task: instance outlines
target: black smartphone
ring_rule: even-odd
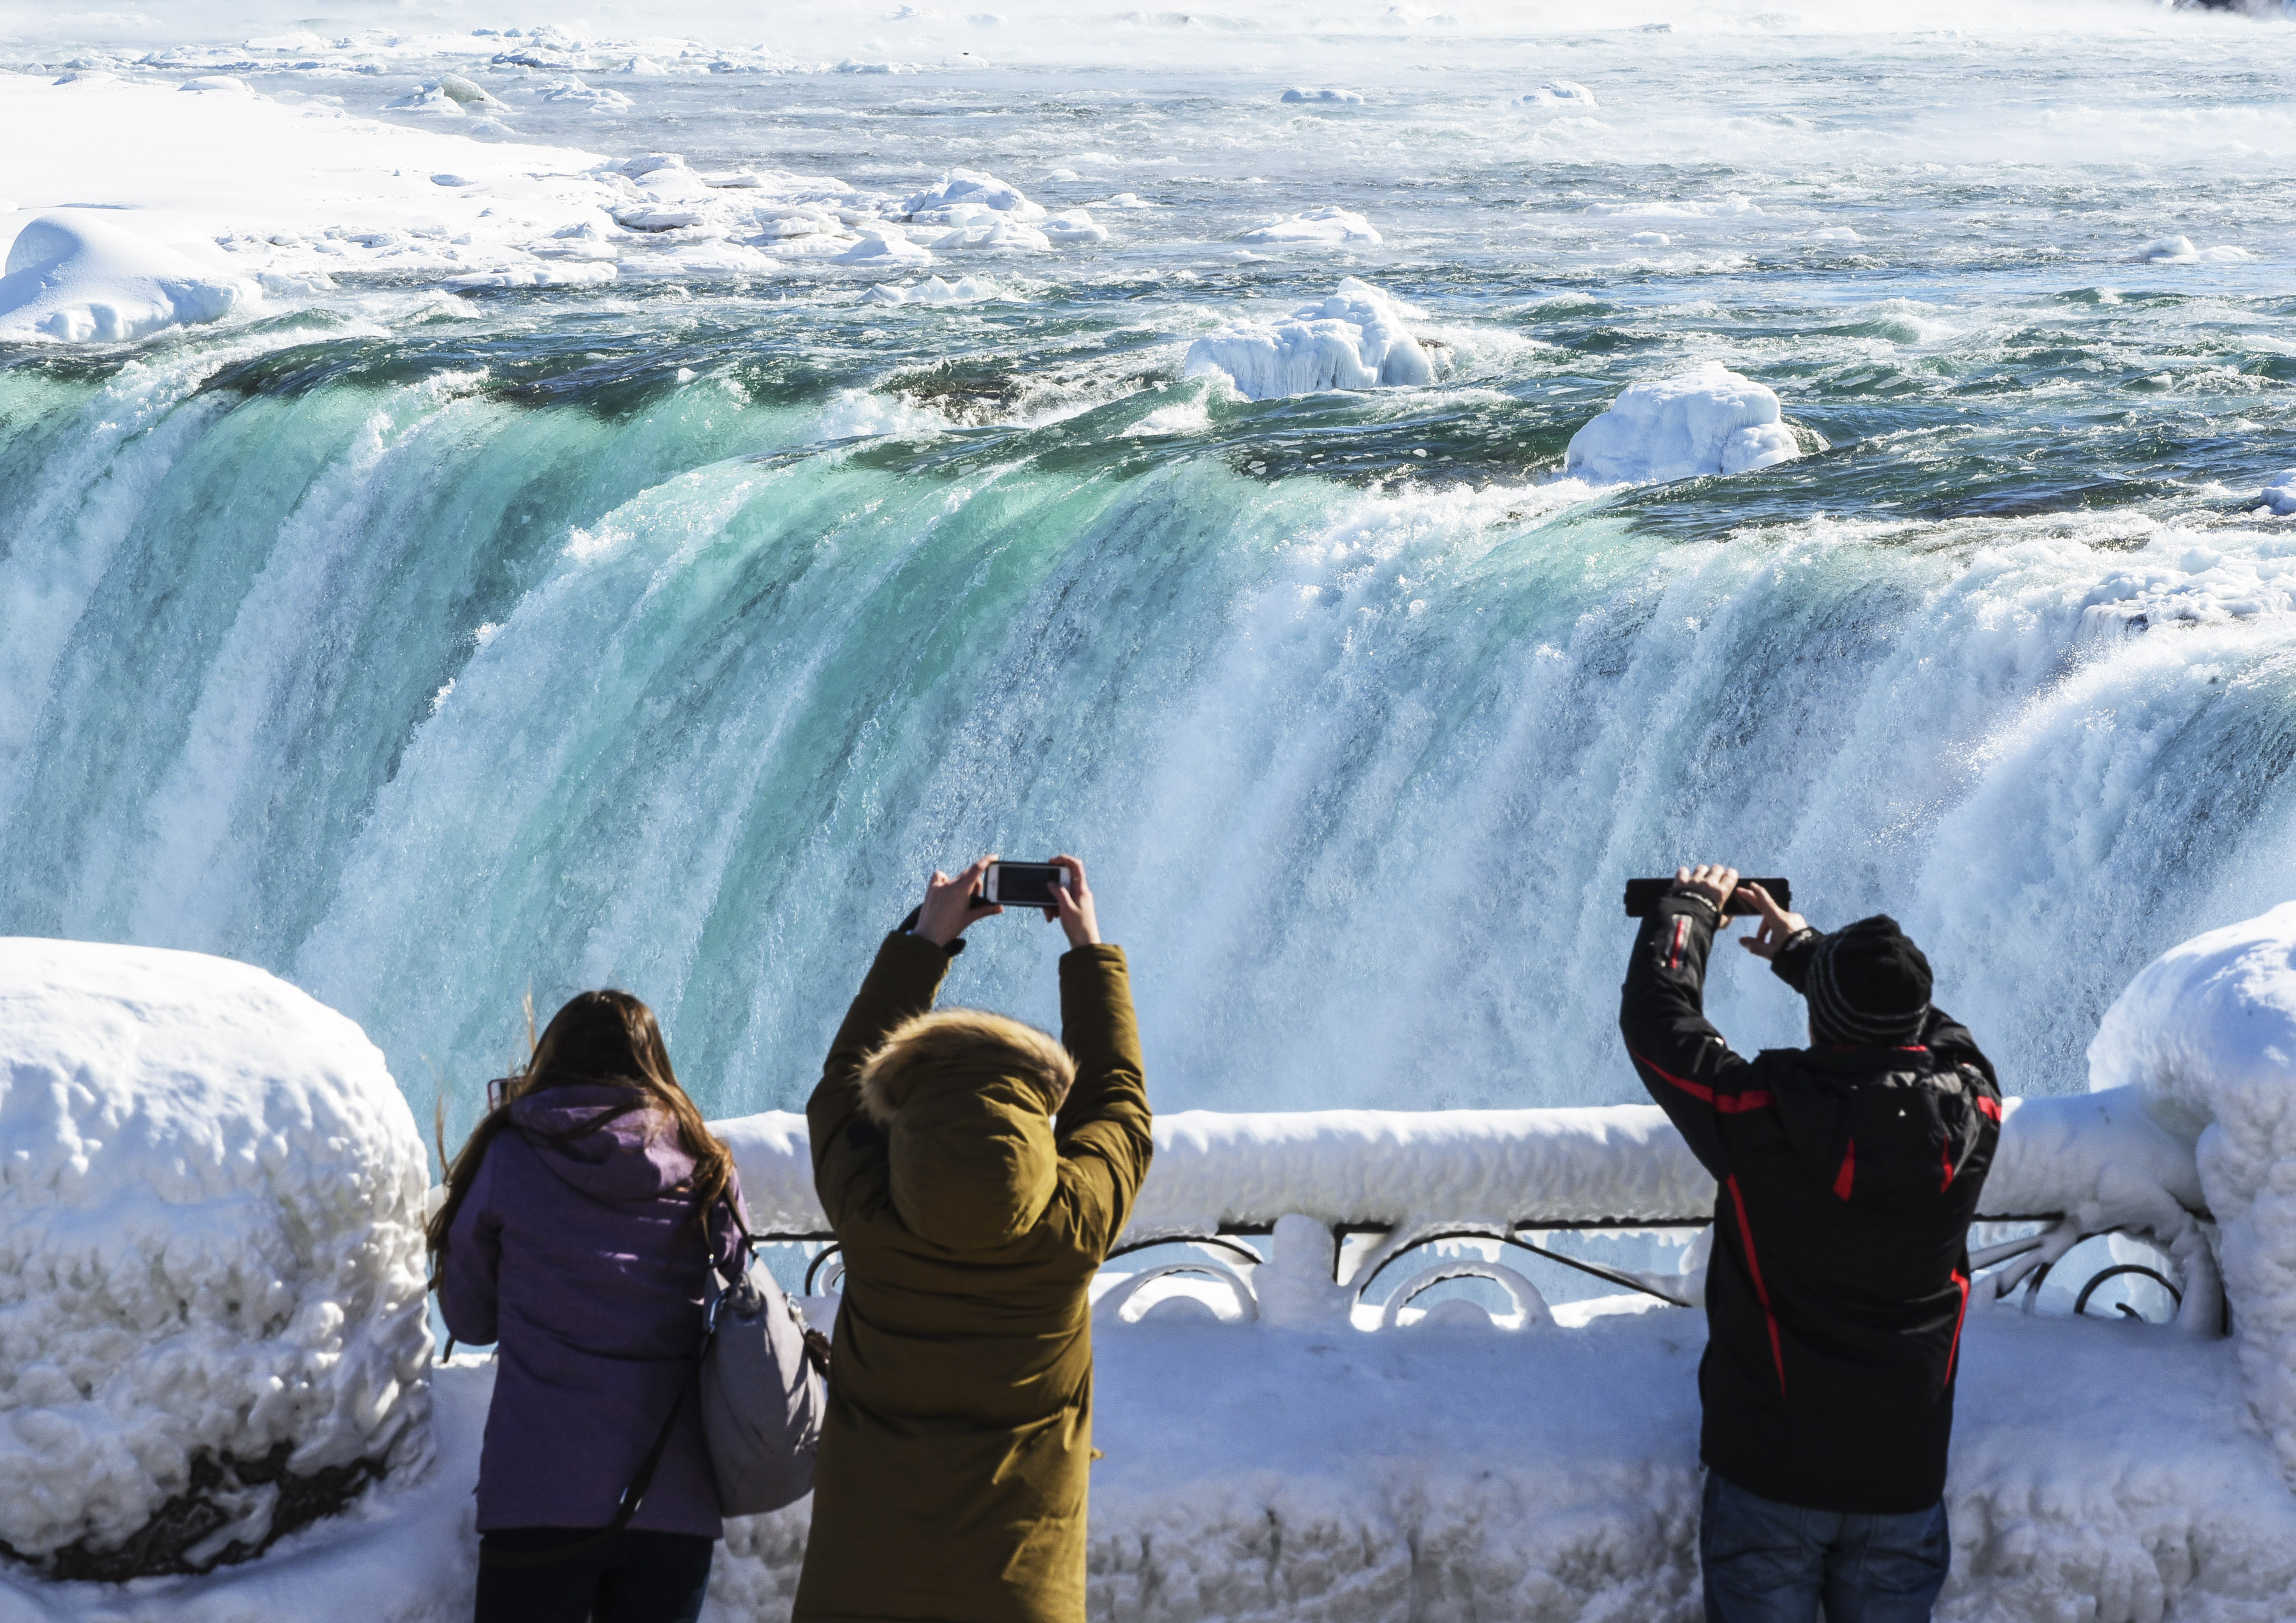
[[[1625,909],[1628,917],[1639,918],[1648,916],[1658,901],[1671,891],[1677,881],[1670,878],[1632,878],[1626,881]],[[1786,878],[1742,876],[1738,883],[1741,887],[1750,884],[1760,886],[1782,909],[1792,910],[1791,886]],[[1758,910],[1750,899],[1734,890],[1724,903],[1723,911],[1728,915],[1754,915]]]
[[[1066,869],[1053,863],[999,861],[989,865],[983,880],[982,900],[1002,907],[1056,908],[1054,889],[1066,883]]]

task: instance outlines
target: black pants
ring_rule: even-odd
[[[716,1541],[700,1536],[628,1529],[594,1549],[548,1564],[514,1569],[489,1568],[482,1560],[478,1578],[475,1623],[696,1623],[703,1603]],[[591,1536],[592,1529],[529,1528],[488,1532],[481,1536],[481,1552],[521,1553],[578,1543]]]

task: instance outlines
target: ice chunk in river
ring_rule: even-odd
[[[1767,466],[1800,455],[1793,432],[1782,421],[1778,399],[1773,391],[1713,361],[1678,376],[1634,384],[1573,436],[1566,454],[1566,471],[1601,482],[1662,482],[1709,474],[1731,474]]]
[[[1406,308],[1359,278],[1342,279],[1332,297],[1301,307],[1283,321],[1238,321],[1193,342],[1183,368],[1188,376],[1223,375],[1248,399],[1268,399],[1320,391],[1426,384],[1439,374],[1438,361],[1406,327]]]
[[[1015,221],[1027,222],[1042,219],[1046,212],[1043,206],[1028,199],[1019,189],[987,173],[961,168],[950,169],[936,185],[911,195],[900,206],[900,213],[922,224],[955,225],[979,212],[1002,214]]]
[[[1285,89],[1280,99],[1283,103],[1318,103],[1360,104],[1365,98],[1359,93],[1338,88],[1311,88],[1296,87]]]
[[[1382,242],[1381,235],[1361,214],[1333,206],[1310,210],[1242,233],[1236,240],[1248,244],[1281,247],[1377,246]]]
[[[260,1470],[275,1450],[303,1484],[335,1466],[354,1487],[368,1468],[412,1472],[429,1459],[430,1351],[422,1229],[428,1166],[413,1116],[378,1051],[354,1023],[259,969],[194,953],[45,940],[0,939],[0,1112],[8,1143],[0,1220],[0,1288],[10,1352],[0,1365],[0,1539],[31,1559],[111,1552],[151,1527],[155,1546],[121,1557],[131,1568],[184,1546],[260,1545],[297,1484],[233,1479],[238,1462]]]
[[[831,258],[833,263],[890,267],[904,264],[925,265],[932,262],[933,256],[928,250],[907,239],[898,226],[872,227],[863,227],[857,243]]]
[[[2284,515],[2296,515],[2296,467],[2291,467],[2266,482],[2261,493],[2261,501],[2276,513]]]
[[[228,271],[209,268],[176,251],[114,225],[71,211],[43,213],[21,229],[10,250],[0,282],[0,341],[127,342],[172,325],[212,320],[259,303],[262,295],[257,283]]]
[[[2188,237],[2180,235],[2156,238],[2140,246],[2133,257],[2141,262],[2173,264],[2240,262],[2255,257],[2249,250],[2228,244],[2197,249]]]
[[[1521,97],[1519,104],[1527,106],[1594,111],[1600,105],[1594,95],[1586,86],[1566,79],[1554,79],[1547,82]]]

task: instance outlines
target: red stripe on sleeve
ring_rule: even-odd
[[[1761,1276],[1745,1205],[1734,1175],[1731,1174],[1726,1181],[1726,1186],[1733,1199],[1751,1279],[1766,1315],[1769,1338],[1783,1397],[1786,1391],[1780,1328]]]
[[[1674,1075],[1631,1050],[1631,1057],[1662,1080],[1703,1102],[1710,1104],[1720,1113],[1741,1113],[1769,1108],[1773,1100],[1772,1093],[1761,1091],[1718,1094],[1712,1087]]]
[[[1976,1100],[1978,1109],[1997,1123],[2003,1121],[2003,1112],[1999,1101],[1988,1096],[1979,1095]]]
[[[1959,1342],[1964,1322],[1971,1286],[1970,1279],[1959,1270],[1955,1270],[1950,1276],[1960,1292],[1960,1303],[1945,1374],[1945,1384],[1950,1386],[1953,1381]]]
[[[1847,1202],[1851,1197],[1855,1171],[1855,1142],[1853,1138],[1847,1142],[1844,1155],[1833,1187],[1833,1192],[1838,1199]]]

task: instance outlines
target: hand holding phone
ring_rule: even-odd
[[[984,902],[980,895],[985,876],[997,861],[993,853],[981,857],[953,878],[938,869],[933,873],[912,933],[946,949],[973,920],[1002,910],[1002,907]]]
[[[1078,859],[1064,854],[1045,863],[992,861],[983,877],[981,900],[985,904],[1041,907],[1047,921],[1061,921],[1072,948],[1100,943],[1095,901],[1085,877],[1084,866]]]

